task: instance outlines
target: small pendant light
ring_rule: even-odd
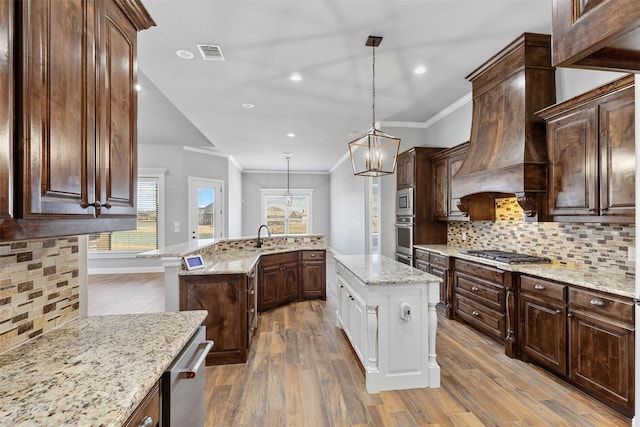
[[[292,205],[293,197],[292,193],[290,192],[289,183],[290,178],[289,173],[290,173],[289,166],[290,160],[293,155],[292,153],[283,153],[287,161],[287,190],[285,194],[284,193],[284,198],[286,206],[290,207]]]
[[[367,176],[381,176],[395,173],[396,161],[400,143],[400,139],[376,129],[375,110],[375,48],[382,42],[382,37],[369,36],[365,45],[372,47],[373,54],[372,81],[372,127],[368,131],[349,143],[349,151],[353,167],[354,175]]]

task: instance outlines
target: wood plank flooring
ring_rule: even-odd
[[[437,353],[441,371],[441,388],[396,391],[368,394],[360,367],[341,331],[336,326],[335,271],[329,257],[327,276],[328,284],[327,301],[310,301],[297,303],[263,313],[247,364],[207,367],[206,411],[207,427],[245,426],[353,426],[573,426],[630,426],[631,422],[599,402],[537,367],[505,356],[503,346],[460,323],[441,318],[438,326]]]
[[[631,426],[629,420],[538,367],[505,357],[502,346],[462,324],[441,318],[438,325],[437,352],[442,375],[441,388],[408,390],[367,394],[360,367],[341,331],[336,326],[335,270],[332,258],[328,256],[327,273],[327,301],[311,301],[298,303],[263,313],[247,364],[207,367],[206,404],[207,427],[248,426],[353,426],[608,426]],[[89,277],[89,313],[94,315],[164,310],[162,274],[136,274],[132,275],[98,275]]]
[[[99,315],[116,314],[143,313],[164,311],[164,273],[137,273],[134,274],[89,275],[87,296],[88,302],[88,315],[92,316]]]

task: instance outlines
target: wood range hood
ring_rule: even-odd
[[[531,219],[544,215],[546,188],[547,162],[545,130],[545,122],[535,112],[555,102],[555,70],[551,65],[550,35],[524,33],[466,77],[472,82],[473,103],[472,108],[472,122],[469,148],[463,163],[452,181],[452,199],[459,199],[458,208],[466,213],[473,212],[472,206],[475,200],[501,197],[516,196],[527,217]]]

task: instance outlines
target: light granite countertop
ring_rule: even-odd
[[[557,281],[627,297],[633,298],[635,293],[635,279],[628,275],[616,272],[603,273],[592,271],[584,267],[567,265],[554,262],[550,264],[509,264],[466,255],[458,252],[464,248],[442,245],[416,245],[414,248],[432,251],[445,256],[450,256],[492,266],[507,271],[511,271]]]
[[[378,255],[338,255],[334,258],[339,262],[367,285],[376,285],[405,284],[410,283],[414,284],[423,283],[442,282],[442,279],[386,257]]]
[[[75,426],[122,426],[195,332],[207,315],[207,311],[188,311],[87,317],[76,319],[0,355],[0,425],[23,426]]]
[[[248,249],[238,250],[232,249],[228,250],[216,251],[211,254],[203,255],[203,260],[205,264],[204,268],[193,270],[181,270],[180,275],[232,274],[248,274],[258,261],[261,256],[291,252],[296,252],[302,250],[326,250],[326,246],[311,245],[313,244],[298,243],[300,244],[291,244],[283,246],[271,247],[266,246],[260,249]]]

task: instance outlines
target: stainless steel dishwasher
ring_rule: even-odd
[[[205,359],[214,342],[206,340],[205,326],[200,326],[193,336],[165,373],[163,381],[163,427],[204,427],[205,419],[204,393],[205,389]]]

